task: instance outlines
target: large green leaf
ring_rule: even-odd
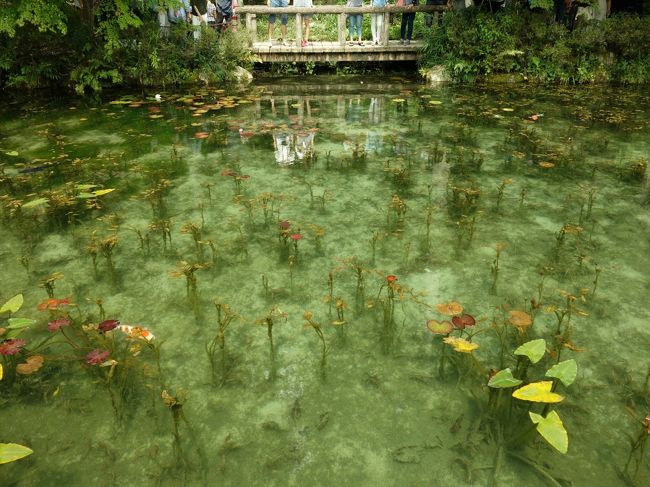
[[[514,351],[514,355],[522,355],[528,357],[531,363],[537,363],[543,356],[545,352],[546,348],[546,343],[544,339],[535,339],[537,340],[532,340],[523,344]]]
[[[32,454],[34,452],[30,448],[20,445],[12,443],[0,443],[0,464],[4,464],[18,460]]]
[[[540,434],[547,442],[561,453],[566,454],[568,450],[568,434],[558,414],[554,411],[550,411],[545,418],[537,413],[529,412],[530,418],[537,426],[537,430]]]
[[[552,403],[560,402],[565,398],[561,395],[551,391],[553,385],[552,381],[541,381],[528,384],[516,390],[512,394],[512,396],[518,399],[531,402]]]
[[[23,302],[23,294],[18,294],[7,301],[0,309],[0,313],[10,311],[8,312],[14,313],[19,310],[22,306]]]
[[[512,373],[509,367],[505,369],[500,371],[493,376],[488,382],[488,386],[494,388],[505,388],[514,387],[521,384],[523,382],[520,380],[515,378]]]
[[[566,386],[571,385],[574,381],[576,377],[577,373],[577,364],[574,359],[570,359],[559,363],[555,365],[548,370],[546,374],[547,377],[553,377],[558,379]]]

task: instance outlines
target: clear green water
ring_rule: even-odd
[[[608,486],[649,484],[648,453],[629,445],[644,435],[641,421],[650,410],[647,382],[649,345],[647,300],[650,264],[648,192],[645,179],[635,179],[631,167],[650,153],[650,101],[646,90],[585,88],[428,88],[396,78],[370,85],[368,78],[337,85],[325,78],[252,87],[243,92],[163,93],[161,103],[138,96],[141,106],[107,103],[3,101],[0,113],[0,152],[3,199],[0,302],[22,292],[26,303],[15,315],[38,320],[19,337],[28,341],[16,361],[4,355],[5,378],[1,384],[1,441],[30,445],[34,455],[0,468],[1,486],[88,485],[371,485],[375,486],[536,485]],[[570,341],[575,351],[563,347],[561,358],[578,362],[576,383],[556,390],[566,398],[554,407],[569,433],[568,454],[557,453],[531,427],[527,403],[515,400],[508,420],[508,390],[504,390],[498,410],[489,408],[488,371],[518,365],[513,349],[529,339],[544,338],[548,351],[556,350],[556,314],[567,307],[562,290],[578,297],[571,305]],[[427,319],[444,320],[435,305],[456,300],[479,322],[469,332],[480,347],[471,355],[455,352],[427,329]],[[160,371],[152,349],[116,330],[103,335],[81,326],[101,322],[97,300],[101,298],[106,318],[150,329],[160,353]],[[236,315],[225,332],[225,371],[217,342],[213,376],[206,348],[218,330],[215,300],[228,305]],[[49,314],[36,308],[48,296],[40,284],[57,271],[53,294],[77,304]],[[173,277],[181,261],[203,264],[196,272],[197,296],[188,300],[185,277]],[[117,363],[107,383],[109,368],[85,364],[86,355],[92,348],[109,348]],[[46,359],[35,374],[12,376],[12,367],[36,352]],[[46,322],[67,312],[73,321],[64,331],[79,347],[69,347],[61,333],[49,334]],[[512,309],[534,313],[534,325],[522,335],[507,320]],[[303,312],[311,310],[329,349],[323,368],[318,334],[304,325]],[[93,242],[116,236],[111,269],[101,251],[91,259]],[[163,389],[182,399],[176,436],[172,411],[161,399]],[[528,369],[528,380],[539,380],[557,359],[548,355]],[[116,190],[95,198],[79,199],[78,183]],[[304,239],[283,244],[278,222],[286,220]],[[273,361],[263,319],[275,307]],[[31,201],[43,196],[51,202],[12,212],[12,200]],[[333,298],[346,302],[342,326],[333,302],[328,302],[330,274]],[[394,315],[383,311],[389,302],[386,276],[393,275]],[[170,183],[159,201],[151,191],[163,178]],[[61,210],[53,209],[54,199],[67,192],[71,197]],[[557,237],[565,224],[580,225],[581,232],[569,230],[560,244]],[[474,204],[462,205],[468,189],[481,191]],[[201,229],[198,245],[187,231],[189,222]],[[167,219],[172,242],[163,242],[161,227]],[[497,273],[493,271],[497,244],[502,244]],[[363,288],[359,292],[355,268],[361,269]],[[248,176],[237,186],[232,172]],[[394,193],[407,207],[401,216]],[[141,353],[134,357],[130,346],[140,343]],[[530,411],[541,413],[544,405],[532,404]],[[535,123],[525,118],[543,113]]]

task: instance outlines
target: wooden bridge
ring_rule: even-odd
[[[408,7],[389,6],[380,8],[374,7],[349,7],[332,5],[308,7],[291,7],[275,8],[264,6],[242,6],[237,9],[238,16],[245,17],[245,24],[250,36],[250,48],[259,58],[261,62],[292,62],[381,61],[412,61],[418,59],[418,52],[422,47],[422,41],[413,41],[408,45],[400,44],[399,39],[389,39],[390,14],[399,14],[403,12],[419,12],[430,13],[437,17],[440,13],[449,9],[448,5],[424,5]],[[373,45],[370,40],[364,41],[364,46],[346,44],[347,27],[346,20],[349,14],[383,14],[384,20],[379,45]],[[267,16],[270,14],[295,16],[295,39],[287,39],[287,45],[281,45],[277,41],[270,45],[267,39],[262,42],[257,39],[257,15]],[[301,48],[302,32],[302,15],[338,15],[337,41],[310,41],[309,45]],[[280,22],[276,17],[276,33]]]

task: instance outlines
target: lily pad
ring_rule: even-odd
[[[514,377],[509,367],[496,373],[488,382],[488,386],[494,388],[505,388],[514,387],[519,385],[523,382],[521,380]]]
[[[432,333],[442,335],[447,335],[453,330],[453,326],[451,322],[447,321],[440,321],[432,319],[427,321],[427,327]]]
[[[523,355],[529,358],[530,362],[534,364],[538,362],[543,356],[545,352],[546,348],[546,343],[544,339],[536,339],[525,343],[516,349],[514,352],[515,355]]]
[[[546,376],[556,378],[560,380],[565,386],[571,385],[574,381],[576,377],[577,373],[577,364],[573,358],[568,360],[564,361],[557,364],[552,367],[547,371]]]
[[[33,450],[24,446],[12,443],[0,443],[0,464],[3,464],[12,462],[28,456],[33,453]]]
[[[7,312],[15,313],[17,311],[21,308],[24,300],[22,294],[18,294],[10,299],[0,307],[0,313]]]
[[[528,384],[514,391],[512,396],[518,399],[531,402],[552,403],[557,403],[562,401],[564,397],[551,391],[552,385],[552,381],[541,381]]]
[[[568,450],[568,434],[558,414],[554,411],[550,411],[546,417],[546,418],[538,414],[529,411],[529,415],[533,423],[537,424],[537,430],[544,439],[552,446],[562,454],[566,454]]]

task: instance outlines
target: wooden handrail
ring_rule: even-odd
[[[347,14],[351,15],[358,14],[381,13],[420,12],[441,12],[450,10],[452,8],[447,5],[423,5],[402,7],[398,7],[393,5],[384,7],[373,7],[369,6],[363,7],[349,7],[337,5],[320,5],[312,7],[295,7],[291,6],[285,7],[251,6],[243,6],[236,9],[238,15],[245,14],[259,14],[263,15],[276,14]]]

